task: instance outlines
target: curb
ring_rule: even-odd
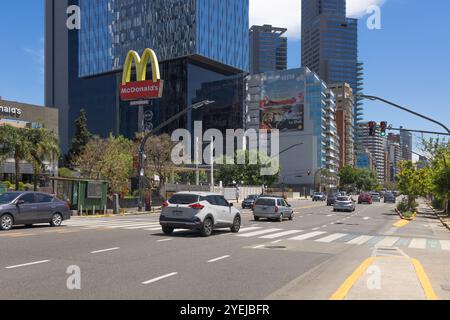
[[[412,217],[410,218],[404,217],[400,211],[396,208],[395,209],[396,213],[399,215],[402,220],[413,221],[415,220],[417,216],[417,212],[414,212]]]
[[[434,215],[437,216],[441,223],[450,231],[450,224],[444,221],[442,217],[438,214],[435,208],[433,208],[429,202],[426,202],[426,203],[429,207],[432,211],[433,210]]]

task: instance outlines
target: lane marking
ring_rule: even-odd
[[[362,235],[348,242],[347,243],[347,244],[356,245],[361,245],[367,243],[371,238],[372,240],[373,236],[370,236]]]
[[[160,223],[152,223],[154,224],[149,224],[140,226],[128,227],[124,228],[127,230],[133,230],[145,228],[155,228],[160,225],[158,224]]]
[[[436,294],[434,291],[430,281],[422,265],[419,260],[415,259],[411,259],[412,263],[413,264],[418,278],[421,284],[425,294],[427,300],[436,300],[438,299]]]
[[[90,252],[91,254],[95,254],[107,252],[113,251],[120,250],[120,247],[113,247],[115,248],[104,249]]]
[[[145,231],[158,231],[162,230],[162,227],[157,227],[153,228],[143,229]]]
[[[244,232],[258,230],[263,229],[260,227],[249,227],[245,228],[241,228],[240,231],[240,232]]]
[[[410,223],[412,221],[405,220],[401,220],[393,224],[394,227],[400,228],[404,227]]]
[[[338,289],[330,298],[330,300],[344,300],[348,293],[361,276],[366,272],[370,265],[372,265],[375,260],[375,256],[367,259],[355,270],[351,276],[347,278],[344,282]]]
[[[396,242],[400,240],[400,238],[398,237],[387,237],[381,241],[376,245],[379,246],[384,246],[389,247],[393,246]]]
[[[315,232],[313,232],[302,235],[297,237],[291,238],[288,240],[294,240],[298,241],[305,240],[321,235],[326,233],[327,232],[317,231]]]
[[[362,219],[366,221],[372,219],[369,217],[365,217]]]
[[[409,248],[416,249],[425,249],[427,245],[427,240],[425,239],[418,239],[416,238],[412,240],[409,246]]]
[[[18,265],[17,265],[5,267],[5,269],[13,269],[23,267],[35,265],[40,264],[47,263],[51,261],[49,260],[43,260],[41,261],[32,262]]]
[[[156,241],[158,242],[164,242],[171,241],[174,239],[163,239],[161,240]]]
[[[346,234],[340,233],[336,233],[320,239],[316,240],[318,242],[326,243],[330,243],[336,240],[344,237],[348,235]]]
[[[277,241],[272,241],[271,244],[276,244],[281,242],[283,240],[275,240]]]
[[[230,255],[227,255],[213,259],[209,260],[208,263],[212,263],[222,260],[232,257]]]
[[[260,235],[276,232],[282,230],[278,228],[272,228],[270,229],[269,229],[258,231],[253,232],[239,235],[236,236],[240,237],[247,237],[247,238]]]
[[[287,231],[273,234],[260,237],[262,239],[274,239],[282,237],[288,235],[299,233],[303,232],[303,230],[289,230],[291,231]]]
[[[156,278],[146,281],[141,284],[146,285],[157,282],[164,279],[175,276],[175,275],[179,275],[177,274],[179,273],[176,272],[172,273]]]
[[[266,245],[262,244],[264,245],[258,245],[251,248],[255,249],[258,249],[263,247]]]

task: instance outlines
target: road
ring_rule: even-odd
[[[203,238],[192,232],[180,231],[171,236],[165,236],[159,227],[157,216],[134,216],[107,218],[74,218],[59,228],[51,228],[45,225],[0,232],[0,299],[177,299],[199,300],[222,299],[226,300],[269,299],[450,299],[450,232],[442,227],[432,215],[423,215],[408,224],[397,224],[400,218],[394,213],[394,204],[359,205],[355,213],[335,213],[324,204],[307,201],[294,201],[295,220],[282,222],[254,221],[250,210],[243,210],[243,227],[239,234],[232,234],[227,230],[216,231],[211,238]],[[67,284],[75,269],[80,271],[80,290],[69,290]]]

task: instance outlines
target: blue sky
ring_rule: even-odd
[[[360,18],[359,41],[360,58],[365,64],[365,93],[381,96],[440,120],[450,126],[450,101],[448,97],[450,81],[450,1],[446,0],[348,0],[349,12]],[[16,0],[14,1],[2,1],[0,5],[0,95],[5,99],[40,104],[44,103],[43,45],[44,19],[43,0]],[[289,36],[289,67],[298,67],[300,63],[300,35],[298,31],[300,23],[299,0],[279,0],[280,5],[275,13],[268,0],[252,0],[253,4],[251,23],[258,23],[268,17],[267,22],[282,26],[283,20],[290,29]],[[401,126],[413,129],[427,129],[441,131],[439,127],[381,104],[369,102],[366,106],[366,119],[378,121],[387,120],[396,127]],[[369,30],[366,26],[366,17],[361,9],[367,4],[376,3],[382,4],[382,30]]]

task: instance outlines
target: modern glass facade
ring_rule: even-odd
[[[199,55],[204,57],[244,71],[249,70],[248,53],[249,0],[144,0],[130,0],[126,1],[114,0],[79,0],[82,14],[82,25],[79,38],[79,77],[86,77],[121,69],[129,49],[141,52],[146,48],[152,48],[156,53],[160,61],[165,61],[193,55]]]
[[[266,25],[262,26],[251,26],[249,38],[250,40],[250,73],[254,74],[273,71],[286,70],[287,68],[287,38],[282,36],[288,29],[274,27],[270,25]]]

